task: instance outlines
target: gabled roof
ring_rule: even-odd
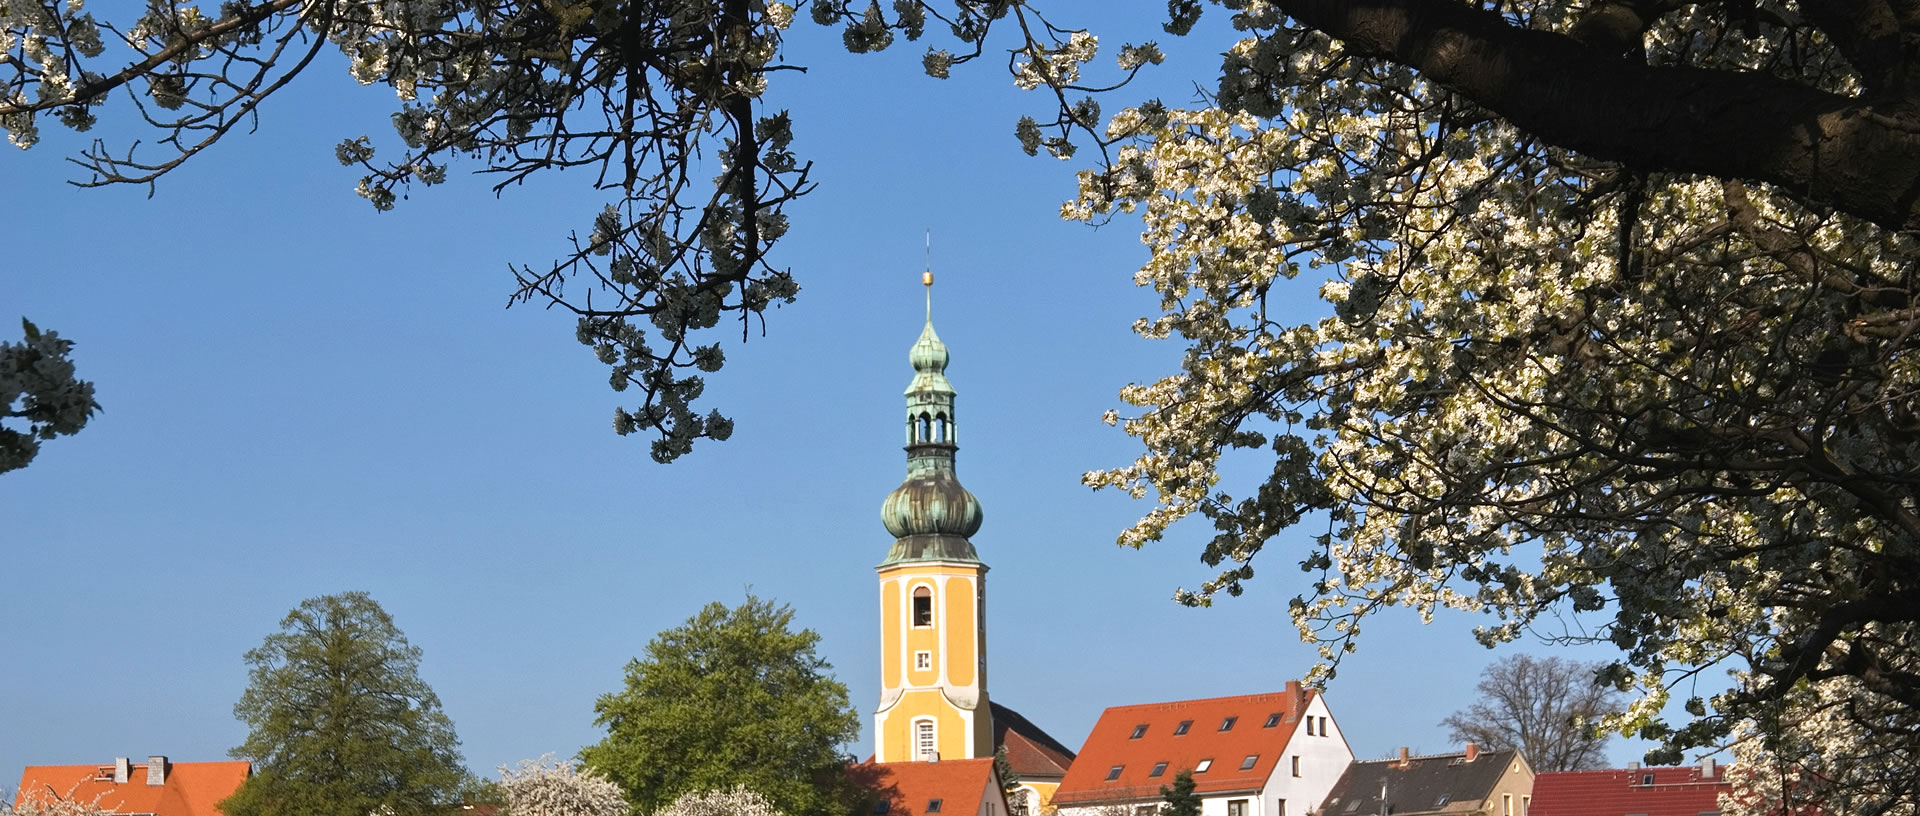
[[[148,785],[147,762],[131,763],[128,782],[113,782],[113,765],[28,766],[23,770],[15,805],[23,805],[30,797],[48,801],[56,799],[94,804],[108,813],[136,813],[157,816],[220,816],[215,805],[234,793],[250,774],[250,763],[241,761],[167,763],[163,785]]]
[[[1536,776],[1530,816],[1625,816],[1630,813],[1651,816],[1697,816],[1702,813],[1719,811],[1718,795],[1731,790],[1724,765],[1708,778],[1699,766],[1686,766],[1540,773]]]
[[[1380,813],[1407,814],[1469,812],[1480,808],[1518,756],[1515,750],[1478,751],[1472,761],[1466,761],[1466,753],[1457,753],[1352,762],[1332,788],[1319,812],[1328,816],[1373,816]],[[1529,816],[1539,816],[1536,794],[1536,806]]]
[[[929,805],[933,800],[940,800],[938,811],[931,816],[976,816],[984,796],[1001,794],[991,757],[979,759],[881,763],[867,762],[854,766],[849,773],[855,783],[873,792],[879,800],[873,816],[930,816]],[[995,812],[1006,813],[1002,806]]]
[[[997,703],[990,703],[996,748],[1005,746],[1009,763],[1015,774],[1024,777],[1059,777],[1065,775],[1075,759],[1075,753],[1015,711]]]
[[[1284,692],[1106,708],[1051,800],[1056,805],[1158,799],[1160,786],[1170,785],[1179,770],[1195,770],[1196,794],[1260,789],[1272,773],[1310,700],[1317,693],[1290,680]],[[1206,772],[1197,771],[1199,763],[1212,760]],[[1163,761],[1167,765],[1157,777],[1151,773]],[[1176,734],[1183,722],[1190,723],[1184,734]],[[1234,718],[1232,728],[1221,730],[1228,718]],[[1252,766],[1241,769],[1248,757],[1254,757]]]

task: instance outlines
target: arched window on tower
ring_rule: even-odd
[[[916,627],[927,627],[933,625],[933,607],[930,587],[922,585],[915,588],[912,595],[912,625]]]
[[[916,418],[909,416],[906,423],[906,443],[910,445],[914,444],[918,441],[915,434],[916,428]]]
[[[929,415],[922,413],[918,418],[918,430],[916,442],[923,443],[930,441],[931,421]]]
[[[940,443],[945,443],[950,442],[948,428],[948,421],[945,413],[936,414],[934,425],[934,434],[933,441]]]

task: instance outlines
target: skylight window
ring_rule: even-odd
[[[942,803],[942,799],[935,798],[930,800],[925,812],[929,814],[937,813],[941,812]]]
[[[1187,734],[1192,724],[1193,720],[1184,720],[1179,723],[1173,733],[1174,736],[1179,736]]]
[[[1258,761],[1260,755],[1256,754],[1252,754],[1245,757],[1240,767],[1240,770],[1249,770],[1253,768]]]
[[[1450,798],[1450,795],[1444,793],[1438,796],[1434,804],[1434,809],[1438,809],[1445,806],[1448,802]]]
[[[1116,765],[1111,767],[1106,777],[1106,781],[1112,781],[1118,779],[1122,772],[1124,767],[1123,765]]]
[[[1163,775],[1168,766],[1168,762],[1162,761],[1154,765],[1149,774],[1149,778],[1155,778]]]
[[[1225,718],[1219,728],[1219,731],[1224,732],[1231,730],[1237,721],[1237,716],[1230,716]]]
[[[1200,760],[1194,769],[1194,773],[1205,773],[1210,767],[1212,762],[1212,758],[1205,758]]]
[[[1270,713],[1262,728],[1271,728],[1275,727],[1280,723],[1282,716],[1280,712]],[[1308,733],[1311,734],[1312,730],[1311,720],[1309,720]]]
[[[1133,730],[1129,739],[1139,739],[1144,736],[1148,729],[1148,724],[1138,724]]]

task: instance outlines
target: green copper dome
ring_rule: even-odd
[[[897,539],[884,564],[916,560],[956,560],[978,562],[977,556],[968,538],[980,529],[984,517],[979,500],[959,483],[953,463],[958,448],[954,390],[944,374],[950,355],[931,324],[929,294],[929,318],[908,355],[915,373],[906,391],[906,451],[908,455],[907,479],[886,497],[881,510],[882,524]]]

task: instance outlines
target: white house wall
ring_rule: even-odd
[[[1317,811],[1353,758],[1350,748],[1320,694],[1311,696],[1304,717],[1315,717],[1314,734],[1308,735],[1305,721],[1297,725],[1262,792],[1259,816],[1301,816],[1311,809]],[[1293,757],[1300,757],[1300,777],[1292,775]],[[1329,734],[1321,734],[1318,717],[1325,717]],[[1219,816],[1225,816],[1223,803]]]

